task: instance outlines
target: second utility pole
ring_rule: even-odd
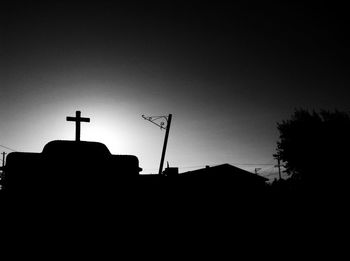
[[[5,165],[5,158],[6,152],[3,152],[1,153],[3,157],[2,158],[2,167],[6,166]]]
[[[281,170],[280,166],[281,168],[280,161],[280,157],[277,157],[278,164],[277,167],[278,165],[279,176],[279,180],[281,180]]]

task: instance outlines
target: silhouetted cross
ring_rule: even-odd
[[[80,123],[83,122],[90,122],[90,118],[82,118],[81,115],[81,111],[76,111],[76,117],[69,117],[71,116],[66,117],[66,120],[69,121],[74,121],[76,124],[76,141],[80,141]]]

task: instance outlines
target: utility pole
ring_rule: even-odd
[[[0,153],[2,154],[2,167],[6,166],[5,165],[5,155],[8,153],[5,152]]]
[[[277,165],[273,166],[276,167],[278,167],[279,175],[279,180],[280,180],[282,179],[281,174],[281,165],[280,160],[281,162],[280,157],[280,156],[277,152],[276,154],[273,154],[273,156],[276,160],[277,158]]]
[[[143,115],[142,116],[144,119],[149,121],[161,128],[166,130],[165,135],[163,147],[162,151],[160,164],[158,174],[161,175],[162,175],[163,167],[166,151],[168,140],[169,133],[172,119],[172,114],[167,115],[169,116],[153,116],[147,117]],[[162,119],[166,121],[166,127],[164,127],[165,123],[163,120],[161,123],[159,123],[155,122],[160,119]]]
[[[167,125],[166,130],[164,141],[162,152],[161,160],[158,174],[160,175],[162,174],[164,161],[167,145],[168,139],[170,128],[172,118],[172,114],[169,114],[168,117]]]
[[[278,167],[279,175],[279,180],[281,180],[281,170],[280,157],[278,156],[276,157],[278,164],[274,167]]]

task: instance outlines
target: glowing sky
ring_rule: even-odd
[[[64,121],[67,116],[74,116],[76,110],[82,110],[82,117],[90,117],[91,122],[82,124],[81,140],[102,141],[115,154],[132,154],[138,156],[145,173],[157,173],[164,135],[157,127],[142,119],[140,115],[174,115],[168,146],[166,161],[184,171],[192,167],[225,163],[230,163],[252,171],[258,166],[273,172],[273,166],[237,165],[237,163],[272,164],[278,135],[275,123],[289,117],[295,108],[349,110],[348,45],[344,36],[348,20],[341,13],[342,7],[293,5],[208,5],[187,1],[183,3],[177,1],[172,4],[136,4],[120,5],[99,1],[94,4],[75,4],[58,1],[58,4],[10,4],[3,9],[1,17],[0,54],[0,144],[22,151],[40,152],[47,142],[57,139],[74,139],[74,123]]]

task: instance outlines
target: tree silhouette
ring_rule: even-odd
[[[348,151],[350,144],[350,118],[349,113],[337,111],[332,112],[324,110],[318,113],[314,111],[311,113],[303,108],[295,111],[290,119],[277,124],[280,135],[277,145],[277,152],[276,156],[283,162],[287,172],[294,180],[298,180],[301,184],[324,185],[330,186],[332,185],[341,184],[341,180],[346,178],[347,169]]]

